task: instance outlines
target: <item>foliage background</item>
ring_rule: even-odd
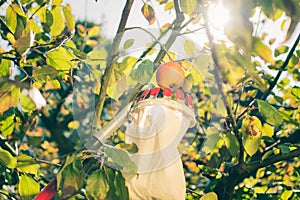
[[[0,150],[1,199],[32,199],[57,175],[58,198],[73,199],[128,199],[128,192],[121,173],[101,164],[104,158],[113,158],[124,151],[136,152],[134,145],[124,144],[124,133],[119,129],[109,141],[118,148],[104,151],[105,157],[98,153],[82,150],[82,141],[76,130],[85,126],[88,137],[112,119],[124,91],[138,92],[149,76],[154,74],[158,65],[171,59],[180,62],[188,70],[186,75],[192,86],[192,92],[198,99],[196,104],[198,125],[189,132],[197,133],[192,143],[185,147],[182,158],[184,165],[187,184],[187,199],[208,199],[216,194],[219,199],[299,199],[299,138],[299,102],[300,96],[299,77],[299,30],[294,29],[299,22],[300,10],[299,3],[295,0],[256,1],[228,0],[221,1],[231,12],[231,21],[226,25],[221,39],[216,36],[210,20],[209,9],[219,1],[171,0],[144,1],[139,16],[147,21],[150,26],[160,19],[151,5],[156,4],[175,15],[168,24],[161,25],[161,35],[153,39],[153,46],[145,46],[141,57],[118,57],[118,52],[129,50],[135,40],[122,41],[123,33],[131,29],[125,25],[134,1],[127,0],[122,13],[116,36],[100,49],[94,48],[106,39],[101,32],[101,26],[87,21],[75,22],[71,7],[60,0],[45,1],[17,0],[10,1],[0,0],[0,6],[6,10],[0,17],[1,44],[5,44],[0,49],[0,128],[1,135]],[[188,56],[184,59],[177,58],[173,51],[167,51],[181,34],[196,34],[203,29],[207,36],[207,43],[199,50],[192,40],[185,40],[183,49]],[[287,46],[259,31],[259,27],[263,26],[270,21],[281,21],[281,28],[287,39],[294,35],[291,45]],[[94,98],[95,102],[96,117],[87,124],[73,119],[72,106],[84,110]],[[88,83],[86,88],[73,87],[78,77],[83,78]],[[75,90],[90,91],[90,96],[82,96]],[[255,22],[251,17],[258,13],[260,17]],[[126,158],[120,165],[125,166],[129,162]],[[150,64],[143,68],[146,59]],[[221,91],[217,96],[213,91]],[[146,32],[146,28],[137,27]],[[81,113],[88,116],[92,113]]]

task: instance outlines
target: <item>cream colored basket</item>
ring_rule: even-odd
[[[180,157],[177,147],[187,130],[195,124],[195,116],[193,110],[184,103],[170,99],[160,98],[148,98],[140,101],[132,107],[130,114],[130,122],[126,130],[126,143],[135,143],[138,147],[138,154],[131,154],[131,158],[135,163],[137,167],[137,174],[124,173],[127,184],[129,190],[130,198],[135,200],[138,199],[185,199],[185,181],[182,163]]]

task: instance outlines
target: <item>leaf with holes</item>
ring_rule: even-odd
[[[242,124],[241,130],[242,134],[242,141],[244,148],[248,155],[252,156],[258,151],[260,144],[262,136],[262,125],[260,120],[255,116],[247,116],[247,117],[243,119]]]

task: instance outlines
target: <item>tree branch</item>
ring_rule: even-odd
[[[131,27],[124,29],[127,30],[125,31],[135,29],[139,29],[145,32],[151,36],[155,41],[156,44],[157,42],[166,53],[170,60],[172,60],[171,56],[169,55],[168,51],[162,43],[149,31],[141,27]]]
[[[220,66],[218,57],[216,54],[214,39],[209,27],[207,14],[207,10],[203,9],[203,15],[205,23],[206,29],[206,33],[211,46],[212,57],[215,65],[214,70],[214,76],[216,80],[217,86],[221,94],[221,97],[224,104],[226,108],[227,115],[228,115],[232,124],[233,131],[239,142],[240,146],[239,162],[240,164],[244,162],[243,158],[244,156],[244,149],[242,144],[242,140],[241,136],[238,131],[237,121],[236,120],[231,107],[230,106],[223,88],[223,81],[219,72],[219,70]]]
[[[264,94],[261,99],[263,99],[263,100],[267,98],[273,89],[276,85],[282,73],[286,68],[296,48],[299,43],[300,37],[300,33],[297,38],[289,52],[285,61],[283,64],[280,68],[276,76],[272,82],[270,83],[270,87],[268,89]]]
[[[290,152],[291,153],[284,154],[280,154],[274,155],[269,157],[264,160],[260,161],[262,160],[255,161],[245,166],[245,170],[250,171],[254,171],[260,168],[262,168],[281,161],[289,160],[295,157],[299,157],[300,155],[300,149],[297,149]]]
[[[109,54],[107,65],[103,76],[102,76],[100,92],[99,99],[97,103],[96,101],[96,116],[94,119],[93,124],[93,128],[97,127],[98,120],[99,120],[101,115],[104,103],[109,81],[111,77],[113,70],[113,64],[116,58],[116,56],[125,28],[129,15],[131,8],[133,4],[134,0],[127,0],[121,16],[122,16],[115,38],[114,38],[111,50]]]
[[[15,150],[5,139],[1,134],[0,137],[0,147],[10,152],[12,156],[16,156],[17,154]]]

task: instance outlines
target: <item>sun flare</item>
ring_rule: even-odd
[[[224,36],[224,29],[227,24],[228,26],[228,23],[230,19],[230,15],[229,10],[225,8],[221,2],[215,5],[211,5],[208,10],[208,17],[210,28],[212,33],[215,37],[217,39],[222,39]]]

